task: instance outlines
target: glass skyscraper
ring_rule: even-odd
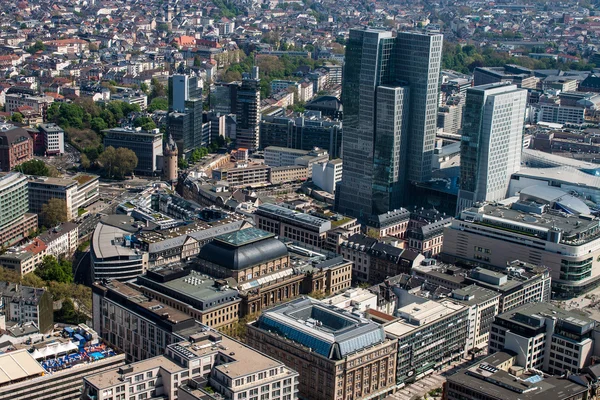
[[[527,91],[506,83],[495,83],[469,88],[467,92],[461,142],[461,162],[460,185],[457,212],[472,206],[474,202],[497,201],[506,198],[511,175],[519,170],[522,152],[523,128],[527,98]]]
[[[342,150],[344,164],[343,177],[336,190],[336,208],[339,212],[360,218],[365,218],[388,211],[401,206],[407,190],[407,182],[412,181],[422,182],[430,179],[432,158],[436,132],[437,102],[442,46],[442,35],[415,32],[400,33],[395,37],[388,31],[352,29],[347,45],[342,96],[344,108]]]

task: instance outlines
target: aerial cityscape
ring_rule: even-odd
[[[0,2],[0,400],[600,400],[600,0],[379,0],[19,0]]]

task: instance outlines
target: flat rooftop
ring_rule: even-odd
[[[454,303],[449,300],[443,300],[438,302],[430,300],[420,304],[416,303],[410,304],[398,309],[397,313],[401,318],[384,326],[384,328],[387,333],[400,337],[412,332],[428,324],[436,322],[465,308],[464,306]]]

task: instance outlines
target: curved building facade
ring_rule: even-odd
[[[92,272],[92,280],[95,281],[105,279],[125,280],[132,279],[145,272],[148,266],[148,253],[139,250],[131,247],[131,235],[138,230],[133,218],[125,215],[111,215],[102,218],[95,230],[92,237],[90,252]]]

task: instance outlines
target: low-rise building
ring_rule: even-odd
[[[415,209],[410,215],[410,220],[407,235],[407,243],[409,249],[419,252],[428,258],[437,256],[442,251],[443,245],[444,228],[450,225],[453,218],[434,209],[422,209]]]
[[[453,290],[449,298],[459,304],[466,306],[469,310],[468,317],[468,331],[465,348],[465,356],[472,354],[476,354],[483,350],[487,350],[491,325],[495,317],[498,313],[499,308],[500,294],[491,290],[474,285],[470,285],[460,289]]]
[[[132,150],[136,155],[138,159],[138,163],[134,171],[141,174],[151,175],[159,170],[157,162],[158,156],[163,155],[163,135],[156,129],[149,131],[142,131],[141,128],[112,128],[103,132],[105,134],[103,143],[106,148],[110,146],[117,148],[126,148]]]
[[[403,273],[410,274],[413,267],[420,264],[424,257],[418,253],[411,250],[402,249],[380,241],[362,234],[354,234],[341,244],[339,250],[343,257],[353,262],[353,281],[364,282],[375,284],[382,282],[387,278],[398,275]]]
[[[536,302],[545,303],[550,301],[551,295],[551,278],[548,269],[544,267],[524,263],[518,260],[507,263],[506,269],[502,271],[487,270],[483,268],[478,267],[471,270],[466,278],[466,282],[500,293],[499,306],[498,313],[500,314],[511,310],[523,304]]]
[[[53,123],[39,125],[38,129],[42,133],[44,140],[44,148],[45,154],[49,156],[51,155],[64,154],[65,150],[64,130],[57,125]]]
[[[85,207],[99,199],[99,176],[88,174],[78,174],[71,178],[36,177],[34,176],[29,177],[29,205],[30,211],[37,214],[41,213],[43,206],[51,199],[60,199],[65,201],[66,207],[66,214],[69,221],[77,218],[79,209]]]
[[[124,355],[115,353],[104,346],[98,345],[87,346],[78,351],[78,345],[71,341],[56,341],[50,338],[52,342],[37,346],[32,354],[26,348],[0,354],[0,364],[4,370],[9,372],[2,375],[0,379],[0,398],[14,400],[71,400],[80,398],[83,385],[83,378],[88,375],[96,373],[102,373],[124,364]],[[98,354],[95,359],[86,354],[88,350],[97,350]],[[50,368],[53,362],[62,368]],[[55,352],[60,351],[60,356]]]
[[[149,399],[162,398],[186,400],[233,399],[257,398],[297,400],[298,373],[281,362],[256,351],[245,345],[208,328],[199,327],[198,332],[191,334],[186,340],[167,346],[164,355],[136,362],[98,374],[91,375],[84,378],[83,400],[108,400],[116,398],[124,398]]]
[[[450,400],[487,400],[510,399],[518,398],[524,400],[572,400],[588,398],[588,386],[582,378],[574,375],[562,377],[541,375],[536,371],[523,371],[521,366],[517,364],[515,356],[505,352],[500,352],[491,355],[469,367],[460,370],[456,373],[448,376],[444,388],[443,398]]]
[[[583,311],[573,310],[566,311],[548,303],[528,303],[497,316],[492,324],[489,345],[489,352],[511,351],[516,353],[516,360],[518,365],[526,369],[534,369],[546,371],[552,374],[561,375],[567,372],[577,373],[583,368],[589,366],[594,352],[594,344],[598,337],[596,326],[597,322],[592,319]]]
[[[304,181],[311,175],[311,171],[305,166],[295,165],[290,166],[276,167],[270,169],[270,175],[269,180],[271,184],[276,185],[284,183]]]
[[[24,106],[30,107],[33,111],[42,115],[45,121],[47,114],[47,110],[50,104],[54,102],[54,98],[50,96],[36,96],[20,93],[5,94],[5,111],[11,113]]]
[[[32,241],[16,248],[11,248],[6,252],[0,256],[0,265],[4,267],[12,270],[22,276],[34,271],[41,263],[44,257],[47,253],[47,245],[38,238],[34,238]]]
[[[229,168],[217,168],[212,171],[212,178],[218,181],[226,181],[230,187],[237,187],[259,185],[265,185],[269,183],[271,172],[271,167],[266,165],[251,165],[253,166]]]
[[[286,238],[295,241],[318,247],[323,247],[326,241],[327,231],[332,228],[332,224],[330,220],[299,212],[274,204],[261,204],[255,212],[255,222],[257,227],[264,230],[275,234],[282,238]]]
[[[274,167],[279,167],[299,165],[307,167],[312,173],[312,166],[317,163],[328,161],[329,157],[327,150],[317,149],[313,149],[309,151],[273,146],[269,146],[264,149],[265,164]]]
[[[301,298],[267,311],[262,314],[256,322],[248,325],[247,338],[248,344],[259,351],[285,362],[288,367],[293,368],[299,372],[299,397],[317,400],[366,399],[386,396],[395,390],[395,382],[397,347],[397,341],[389,338],[379,324],[310,298]]]
[[[53,313],[53,302],[52,295],[46,289],[40,288],[35,288],[18,284],[6,282],[0,282],[0,313],[4,313],[6,324],[23,324],[33,322],[38,328],[41,333],[46,333],[52,330],[54,326]]]
[[[47,255],[51,255],[57,258],[57,259],[62,256],[69,258],[75,253],[78,245],[78,225],[71,222],[64,222],[55,227],[50,229],[38,237],[45,245],[47,247],[46,252]]]
[[[398,340],[398,346],[396,380],[397,384],[407,384],[424,376],[439,367],[450,364],[453,360],[460,359],[464,354],[467,337],[469,308],[458,304],[448,299],[437,301],[429,300],[415,296],[405,291],[398,298],[398,308],[395,313],[399,318],[384,325],[385,332]]]
[[[366,232],[372,236],[380,238],[387,236],[393,236],[402,239],[406,239],[406,233],[408,229],[411,213],[407,210],[403,208],[399,208],[380,215],[372,216],[368,219],[366,226]]]
[[[26,130],[14,126],[9,124],[0,124],[0,171],[11,171],[17,166],[33,158],[33,140]]]
[[[315,185],[326,192],[333,194],[337,183],[341,181],[342,177],[343,163],[341,159],[332,160],[320,163],[316,163],[312,165],[312,180]]]

